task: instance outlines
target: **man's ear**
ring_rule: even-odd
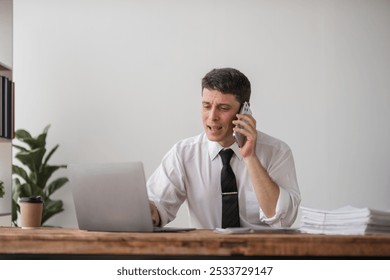
[[[239,114],[242,108],[244,103],[240,103],[240,104],[237,114]]]

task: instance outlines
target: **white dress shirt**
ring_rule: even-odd
[[[222,211],[221,186],[220,180],[222,163],[219,153],[223,147],[216,142],[209,141],[205,133],[185,139],[177,143],[165,156],[157,169],[148,180],[147,184],[149,199],[154,202],[159,212],[162,226],[173,220],[182,203],[187,199],[191,226],[201,229],[210,229],[221,227]],[[283,142],[264,133],[258,131],[256,147],[256,153],[261,163],[275,183],[279,186],[280,192],[276,208],[276,214],[272,217],[266,217],[262,211],[257,200],[246,165],[240,153],[238,145],[234,143],[230,148],[235,152],[230,163],[236,177],[238,191],[240,220],[241,227],[250,227],[254,228],[258,225],[269,225],[273,227],[287,227],[292,225],[295,220],[300,200],[300,193],[297,181],[293,156],[289,147]]]

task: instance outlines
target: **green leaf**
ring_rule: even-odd
[[[19,176],[25,181],[29,184],[33,184],[33,183],[29,177],[26,171],[22,168],[16,165],[12,165],[12,173]]]
[[[0,198],[4,196],[5,192],[4,186],[4,182],[0,181]]]
[[[49,199],[45,202],[44,203],[44,207],[42,215],[42,224],[43,224],[50,218],[56,214],[57,214],[63,211],[63,202],[60,200],[49,200]]]
[[[19,190],[19,197],[17,198],[22,197],[29,197],[34,195],[33,192],[33,191],[30,185],[25,183],[24,183],[20,185]]]
[[[38,195],[43,197],[45,196],[43,190],[36,185],[34,184],[22,183],[18,180],[14,180],[13,195],[13,196],[17,201],[19,197],[27,197],[34,196]]]
[[[16,131],[15,136],[17,139],[27,144],[31,149],[35,149],[45,147],[47,134],[50,127],[50,125],[46,126],[42,133],[35,138],[31,136],[31,134],[25,130],[21,129]]]
[[[39,141],[31,136],[31,134],[25,130],[21,129],[15,132],[15,137],[19,140],[27,144],[30,148],[31,149],[35,149],[41,147]]]
[[[38,179],[37,184],[41,186],[46,186],[46,185],[48,181],[55,171],[63,167],[61,166],[47,165],[42,167],[39,174],[39,178],[36,179]]]
[[[13,194],[12,196],[16,201],[18,197],[19,198],[20,193],[21,183],[19,179],[17,177],[15,180],[14,178],[13,189]]]
[[[39,135],[36,139],[37,146],[38,144],[39,146],[40,147],[44,147],[46,144],[46,139],[48,131],[50,127],[50,125],[49,125],[45,127],[43,133]]]
[[[25,147],[14,144],[12,146],[17,149],[23,152],[28,152],[28,148],[27,150]]]
[[[43,134],[47,135],[50,127],[51,125],[50,124],[46,126],[43,131]]]
[[[12,200],[12,217],[11,215],[13,223],[14,226],[18,226],[17,224],[17,220],[18,212],[20,212],[20,207],[16,199],[14,197]]]
[[[57,144],[47,155],[44,160],[43,166],[47,165],[47,163],[51,157],[54,152],[58,149],[59,145]]]
[[[57,190],[67,183],[69,181],[68,178],[62,177],[60,177],[50,183],[47,187],[47,195],[50,196]]]
[[[18,160],[29,168],[31,172],[38,173],[41,165],[43,157],[47,149],[43,148],[38,148],[27,152],[21,152],[19,153],[15,156]]]
[[[22,129],[20,129],[15,132],[15,138],[16,138],[21,141],[24,141],[24,139],[30,139],[32,138],[31,134],[27,131]]]

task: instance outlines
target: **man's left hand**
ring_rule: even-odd
[[[237,114],[237,120],[234,120],[233,123],[235,126],[233,130],[242,134],[246,137],[246,140],[244,144],[240,149],[241,155],[245,158],[255,155],[255,150],[257,137],[256,122],[252,115],[246,114]]]

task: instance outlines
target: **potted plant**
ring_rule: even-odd
[[[19,160],[22,166],[13,164],[12,168],[13,176],[13,191],[12,218],[13,224],[17,227],[17,220],[20,209],[18,202],[20,197],[41,196],[43,200],[42,225],[51,217],[63,211],[63,204],[62,200],[55,200],[51,198],[52,194],[68,182],[68,178],[62,177],[49,181],[54,172],[62,168],[66,168],[66,165],[51,165],[48,163],[51,157],[58,148],[58,144],[48,152],[46,148],[46,139],[50,124],[44,128],[43,133],[33,138],[30,133],[24,129],[20,129],[15,132],[15,138],[24,144],[24,146],[12,144],[18,151],[14,157]]]

